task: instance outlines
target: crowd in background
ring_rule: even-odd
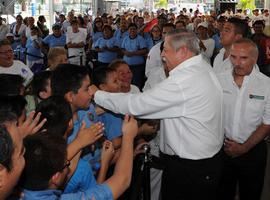
[[[0,18],[0,199],[8,198],[13,199],[132,199],[132,193],[127,188],[134,183],[132,175],[133,158],[142,152],[142,147],[147,141],[151,147],[151,153],[166,162],[163,176],[161,170],[151,169],[151,195],[153,200],[161,199],[187,199],[184,193],[182,197],[173,195],[177,189],[175,183],[171,183],[176,169],[171,167],[183,162],[191,170],[198,171],[197,165],[191,160],[200,160],[200,168],[211,171],[209,176],[204,177],[202,182],[198,181],[200,174],[188,174],[195,182],[183,179],[186,192],[191,199],[196,199],[200,196],[210,199],[232,199],[239,194],[241,199],[259,199],[263,188],[264,171],[267,161],[265,140],[270,130],[270,95],[268,87],[270,71],[270,18],[268,9],[254,9],[248,17],[245,10],[238,9],[234,14],[230,9],[218,15],[213,9],[208,16],[185,8],[177,15],[165,9],[159,9],[157,13],[130,11],[114,15],[104,13],[93,20],[92,16],[76,14],[72,11],[58,15],[50,31],[46,24],[46,18],[42,15],[37,18],[17,15],[14,24],[5,24],[4,19]],[[223,177],[218,170],[220,156],[225,160]],[[199,80],[204,88],[182,92],[191,85],[200,87]],[[221,117],[222,104],[220,93],[224,93],[224,118]],[[200,116],[193,121],[193,115],[196,109],[200,110]],[[212,135],[200,135],[196,133],[205,130],[210,131]],[[230,180],[225,178],[233,176],[230,167],[238,174]],[[176,69],[180,65],[184,70],[178,76]],[[132,117],[125,115],[127,112],[138,117],[138,122]],[[216,187],[220,177],[224,181],[222,186]],[[199,96],[201,100],[187,103],[190,99],[195,99]],[[178,98],[186,100],[183,102],[172,101]],[[203,69],[198,69],[192,65],[201,65]],[[249,80],[253,87],[245,87]],[[212,118],[206,123],[199,123],[208,118]],[[187,70],[188,64],[193,66],[192,70]],[[234,78],[235,83],[231,86],[229,82]],[[238,181],[238,192],[234,179]],[[179,62],[175,60],[181,57],[184,59]],[[224,131],[220,132],[223,121]],[[187,83],[188,76],[193,78]],[[183,165],[179,166],[184,173]],[[192,118],[192,122],[184,121]],[[238,124],[244,124],[239,129]],[[190,111],[186,117],[186,110]],[[173,136],[167,135],[170,131]]]

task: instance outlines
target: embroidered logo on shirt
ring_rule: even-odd
[[[252,99],[264,100],[265,97],[263,96],[255,95],[251,94],[250,93],[249,98]]]
[[[22,68],[21,71],[23,74],[27,74],[28,73],[26,69]]]
[[[94,115],[90,112],[88,112],[88,118],[90,121],[94,121]]]

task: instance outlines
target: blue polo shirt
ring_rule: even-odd
[[[121,33],[121,29],[117,29],[114,33],[114,37],[116,41],[117,46],[120,48],[121,48],[122,44],[123,41],[125,37],[129,36],[129,35],[128,31],[122,32]]]
[[[95,43],[98,39],[103,37],[103,32],[96,32],[92,34],[94,35],[92,37],[93,43]]]
[[[65,34],[61,34],[61,36],[60,37],[56,37],[52,34],[51,34],[47,36],[43,39],[43,43],[49,46],[50,48],[55,47],[64,47],[66,43],[66,36]]]
[[[104,135],[108,140],[112,140],[118,137],[122,136],[122,128],[123,120],[121,115],[115,114],[111,112],[106,112],[99,116],[100,121],[103,123],[104,123],[105,129]]]
[[[23,190],[23,194],[20,200],[83,200],[81,199],[90,200],[94,199],[97,200],[113,200],[113,195],[111,190],[107,184],[100,184],[102,185],[97,185],[83,192],[79,192],[66,194],[62,194],[60,190],[51,190],[37,191]]]
[[[94,187],[97,185],[95,177],[94,177],[92,169],[89,163],[89,162],[86,161],[82,159],[80,159],[78,163],[77,167],[74,174],[73,174],[71,178],[68,182],[63,193],[66,194],[77,192],[82,192]]]
[[[72,123],[74,123],[73,131],[69,136],[67,140],[67,142],[68,144],[72,142],[75,138],[76,137],[81,126],[83,121],[85,122],[87,128],[88,128],[93,124],[98,122],[98,117],[95,111],[95,108],[93,104],[90,104],[89,108],[86,110],[79,110],[78,113],[78,119]],[[85,147],[83,150],[82,157],[85,161],[90,162],[91,166],[94,167],[96,166],[94,165],[100,161],[101,151],[97,150],[93,153],[90,153],[90,147]]]
[[[146,44],[145,40],[142,36],[138,35],[135,38],[125,37],[122,44],[121,48],[127,51],[133,52],[139,50],[146,48]],[[138,65],[143,64],[145,63],[145,59],[144,56],[135,56],[127,57],[129,56],[124,56],[123,59],[125,61],[129,64],[127,65]]]
[[[35,41],[34,41],[30,38],[28,39],[27,40],[26,46],[27,50],[27,54],[28,53],[32,55],[42,57],[42,53],[40,48],[37,48]],[[34,61],[42,59],[43,58],[32,57],[34,56],[27,55],[27,60],[32,61]],[[40,41],[41,43],[41,38],[38,38],[36,41],[39,43]]]
[[[75,138],[76,137],[81,126],[83,121],[86,123],[86,127],[88,128],[89,127],[94,123],[97,123],[98,121],[98,117],[95,111],[95,108],[93,104],[90,104],[89,108],[86,110],[81,110],[77,111],[78,113],[78,119],[72,123],[74,123],[73,132],[69,135],[67,140],[69,145]]]
[[[106,47],[111,48],[117,47],[116,41],[114,37],[113,37],[109,39],[105,39],[102,37],[97,40],[94,45],[95,48],[102,48]],[[105,63],[109,63],[115,59],[117,58],[117,52],[114,52],[106,50],[107,51],[99,52],[98,53],[98,61],[101,62]]]

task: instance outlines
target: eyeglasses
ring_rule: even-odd
[[[70,165],[71,164],[69,160],[66,160],[64,165],[61,169],[61,171],[65,170],[66,167],[67,169]]]

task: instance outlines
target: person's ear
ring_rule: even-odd
[[[70,91],[65,94],[65,98],[67,101],[67,102],[71,104],[73,102],[74,94],[72,91]]]

